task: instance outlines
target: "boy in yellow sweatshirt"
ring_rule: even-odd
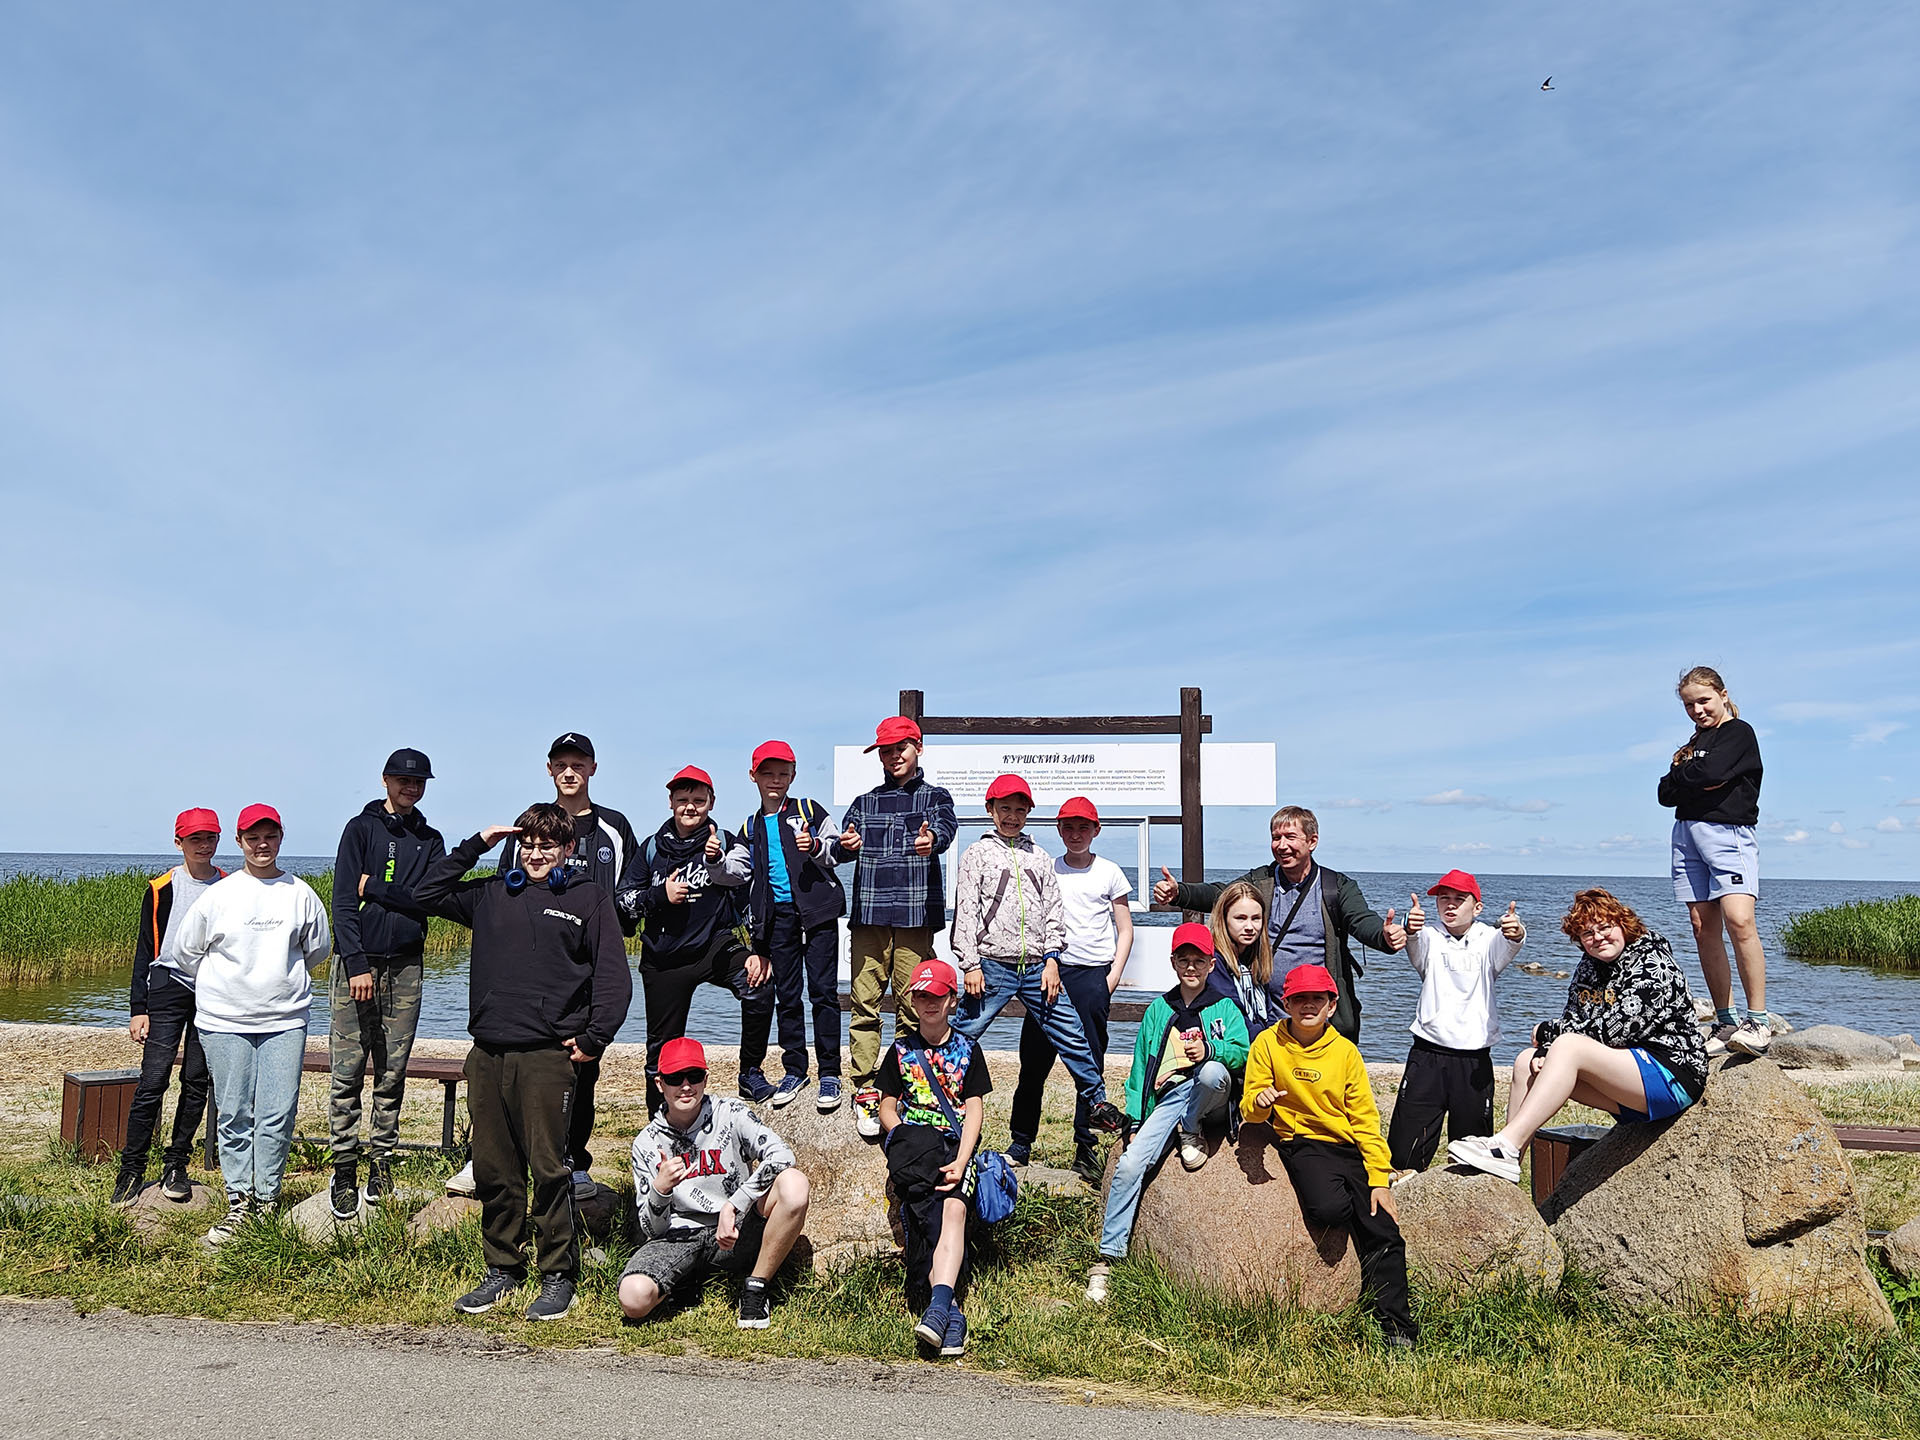
[[[1284,980],[1282,1002],[1289,1018],[1256,1036],[1247,1060],[1241,1109],[1246,1122],[1270,1124],[1278,1139],[1277,1148],[1310,1227],[1348,1230],[1358,1251],[1363,1282],[1389,1347],[1412,1348],[1419,1329],[1410,1315],[1405,1250],[1388,1181],[1391,1162],[1363,1061],[1354,1043],[1329,1028],[1339,993],[1326,967],[1310,964],[1293,967]]]

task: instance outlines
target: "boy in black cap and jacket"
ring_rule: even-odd
[[[561,860],[574,846],[573,818],[556,803],[530,806],[513,826],[493,826],[470,838],[431,868],[414,893],[426,910],[472,928],[469,1030],[475,1040],[466,1063],[475,1176],[487,1269],[478,1285],[454,1303],[461,1313],[484,1314],[524,1284],[524,1245],[530,1188],[542,1289],[525,1314],[530,1321],[560,1319],[574,1301],[578,1259],[566,1148],[576,1063],[599,1057],[624,1021],[631,999],[631,980],[620,930],[609,896],[591,881],[571,881]],[[520,864],[511,873],[462,879],[494,844],[517,834]]]
[[[331,907],[336,949],[330,988],[331,1090],[329,1116],[334,1168],[330,1197],[333,1216],[342,1221],[358,1215],[361,1201],[376,1206],[391,1194],[391,1157],[396,1145],[406,1071],[420,1016],[427,915],[413,893],[429,867],[446,854],[443,839],[417,808],[432,771],[426,754],[405,747],[390,754],[381,775],[387,798],[371,801],[344,828],[336,859]],[[375,1068],[366,1189],[357,1189],[362,1092],[369,1059]]]

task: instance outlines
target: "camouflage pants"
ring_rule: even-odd
[[[351,997],[345,966],[335,961],[330,988],[331,1091],[329,1117],[333,1155],[336,1165],[358,1161],[363,1086],[370,1060],[374,1074],[368,1154],[372,1158],[389,1158],[397,1141],[406,1070],[417,1029],[422,1002],[423,962],[418,956],[370,960],[374,991],[371,1000],[355,1002]]]

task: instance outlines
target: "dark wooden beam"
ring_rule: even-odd
[[[1183,716],[1142,716],[1017,717],[999,716],[976,716],[958,717],[921,715],[916,717],[924,734],[1005,736],[1022,735],[1181,735]],[[1212,733],[1212,717],[1198,716],[1199,734]],[[903,692],[903,715],[905,697],[920,692]]]
[[[1184,879],[1191,884],[1204,882],[1203,808],[1201,801],[1201,736],[1203,732],[1201,708],[1201,690],[1196,687],[1181,687],[1179,775],[1182,828],[1182,856]],[[1189,913],[1188,920],[1199,919],[1199,915]]]

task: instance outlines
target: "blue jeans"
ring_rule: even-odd
[[[1198,1135],[1206,1122],[1226,1116],[1232,1085],[1231,1072],[1218,1061],[1204,1061],[1190,1077],[1174,1083],[1135,1132],[1116,1165],[1109,1189],[1099,1248],[1101,1259],[1112,1261],[1125,1257],[1142,1193],[1150,1173],[1174,1145],[1177,1131]]]
[[[200,1037],[213,1081],[220,1166],[228,1193],[252,1194],[261,1203],[276,1202],[293,1134],[307,1033],[305,1025],[269,1034],[202,1031]]]
[[[952,1027],[976,1041],[1012,999],[1018,998],[1052,1044],[1076,1085],[1080,1101],[1089,1106],[1106,1100],[1102,1065],[1092,1054],[1078,1014],[1064,992],[1058,1000],[1048,1004],[1042,989],[1043,963],[1033,962],[1021,969],[991,958],[982,957],[981,964],[986,989],[980,997],[965,995]]]

